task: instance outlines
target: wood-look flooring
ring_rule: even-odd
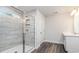
[[[63,44],[59,44],[47,42],[43,42],[40,46],[40,47],[31,52],[34,53],[65,53],[64,46]]]

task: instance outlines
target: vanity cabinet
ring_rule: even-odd
[[[64,38],[64,42],[65,50],[70,53],[76,53],[77,52],[78,54],[79,50],[79,35],[75,34],[77,35],[73,34],[75,35],[65,35]]]

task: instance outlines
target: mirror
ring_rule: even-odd
[[[74,16],[74,33],[79,33],[79,13],[76,13]]]

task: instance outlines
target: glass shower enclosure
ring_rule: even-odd
[[[28,52],[26,51],[33,49],[31,48],[35,46],[35,37],[34,32],[35,34],[35,28],[34,24],[35,20],[34,22],[34,18],[35,17],[31,16],[23,17],[25,16],[21,13],[22,12],[17,9],[13,7],[9,7],[7,6],[5,7],[0,7],[0,52],[7,53],[20,53],[24,52],[22,53]]]

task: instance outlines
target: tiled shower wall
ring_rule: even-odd
[[[0,51],[6,50],[10,48],[14,47],[20,44],[22,44],[22,26],[21,19],[16,18],[8,16],[0,16]]]
[[[24,30],[25,32],[25,45],[27,45],[33,47],[35,46],[35,17],[33,16],[27,16],[25,20]]]

